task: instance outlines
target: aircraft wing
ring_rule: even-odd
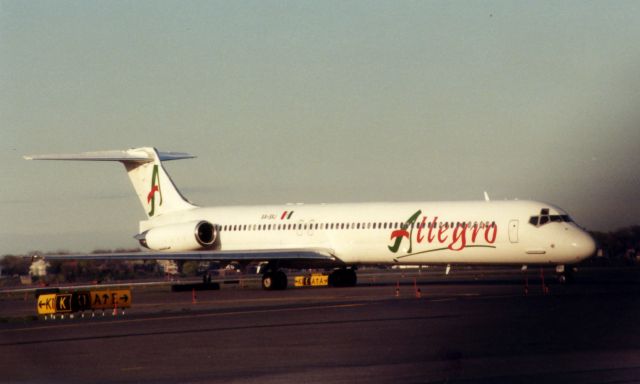
[[[136,252],[114,253],[101,253],[58,255],[45,255],[44,260],[153,260],[198,261],[249,262],[266,262],[271,261],[278,262],[281,267],[299,267],[304,268],[337,266],[343,264],[334,254],[333,250],[325,248],[291,248],[289,249],[249,250],[222,250],[179,252]]]

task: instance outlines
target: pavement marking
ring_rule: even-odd
[[[137,371],[145,369],[145,367],[141,366],[135,366],[133,367],[125,367],[121,369],[122,372],[126,372]]]
[[[172,315],[160,317],[155,317],[135,319],[118,319],[117,321],[99,322],[89,322],[91,321],[72,323],[24,328],[0,330],[0,333],[9,333],[35,330],[69,328],[77,326],[115,325],[129,323],[135,323],[147,321],[158,321],[179,319],[187,317],[192,318],[222,317],[227,316],[250,314],[301,311],[324,309],[349,308],[362,307],[370,303],[355,303],[351,304],[321,305],[293,308],[261,309],[212,313],[196,314],[198,313],[188,313],[177,315]]]
[[[198,304],[216,304],[235,303],[233,304],[242,303],[270,303],[282,301],[284,302],[318,300],[333,300],[342,299],[342,296],[301,296],[293,298],[287,297],[265,298],[234,299],[219,299],[205,300],[197,299]],[[176,303],[155,302],[153,303],[146,303],[136,304],[136,308],[141,307],[149,307],[163,305],[172,305]],[[196,298],[198,294],[196,291]]]

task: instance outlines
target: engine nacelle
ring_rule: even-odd
[[[218,232],[216,226],[206,221],[195,221],[186,223],[174,224],[156,227],[146,231],[136,236],[141,245],[152,250],[161,251],[192,251],[210,248],[213,246],[218,236]]]

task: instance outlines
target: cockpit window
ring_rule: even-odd
[[[551,215],[550,218],[551,222],[561,222],[563,221],[561,216],[559,215]]]
[[[549,208],[545,208],[540,210],[540,214],[536,216],[531,216],[529,222],[533,226],[539,227],[551,222],[573,222],[569,215],[549,215],[550,210]]]

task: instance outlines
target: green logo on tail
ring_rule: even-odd
[[[151,189],[147,197],[148,204],[151,204],[151,210],[147,213],[150,217],[154,216],[155,210],[155,193],[158,192],[159,194],[159,205],[162,206],[162,193],[160,189],[159,175],[158,170],[158,164],[154,165],[151,183]]]

